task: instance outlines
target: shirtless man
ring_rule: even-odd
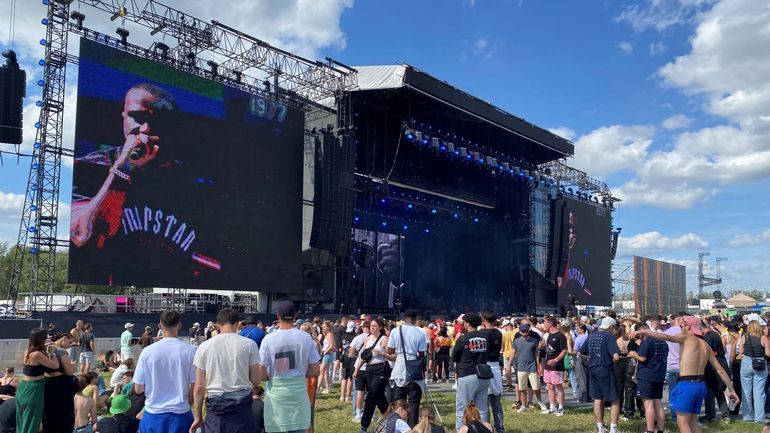
[[[702,433],[697,421],[697,416],[700,412],[706,393],[706,387],[704,380],[705,364],[710,363],[728,388],[728,397],[732,400],[739,401],[729,377],[717,360],[710,348],[703,338],[703,332],[700,319],[692,316],[686,316],[682,322],[682,332],[674,336],[648,330],[642,330],[631,333],[631,339],[640,334],[680,345],[680,378],[675,388],[671,391],[670,402],[671,411],[676,412],[679,431],[683,433]]]
[[[78,381],[77,392],[74,397],[75,419],[75,428],[72,433],[89,433],[93,431],[93,426],[95,426],[97,421],[97,409],[93,398],[85,397],[82,392],[88,384],[82,376],[77,379]]]

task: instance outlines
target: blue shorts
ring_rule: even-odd
[[[182,414],[170,413],[171,412],[155,414],[145,411],[139,426],[139,433],[188,433],[193,421],[193,417],[192,412],[187,412]]]
[[[670,394],[670,405],[671,411],[684,414],[700,414],[707,390],[705,383],[701,382],[685,382],[679,381]]]
[[[336,360],[336,353],[335,355],[334,351],[323,356],[322,362],[329,365],[334,364]]]
[[[590,371],[589,372],[589,395],[592,400],[600,400],[608,402],[619,400],[619,396],[617,382],[613,370],[608,368],[598,367]]]
[[[637,385],[637,391],[636,396],[640,398],[649,400],[656,399],[662,399],[664,384],[664,382],[653,382],[644,380],[640,380]]]

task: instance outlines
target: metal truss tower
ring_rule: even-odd
[[[616,303],[613,307],[623,313],[637,312],[637,308],[635,295],[634,278],[634,265],[632,261],[631,263],[614,263],[612,266],[612,276],[613,300],[621,303],[619,308]],[[628,302],[633,302],[633,308],[626,308]]]

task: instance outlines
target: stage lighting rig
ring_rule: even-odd
[[[212,74],[212,78],[216,78],[218,75],[218,63],[214,62],[213,60],[209,60],[207,62],[208,67],[209,65],[211,76]]]
[[[150,32],[150,35],[153,36],[165,29],[167,27],[167,23],[164,21],[162,22]]]
[[[188,66],[193,67],[191,66],[195,66],[196,54],[193,52],[188,52],[186,55]]]
[[[85,15],[78,11],[74,11],[70,14],[70,18],[76,21],[76,25],[75,25],[78,30],[82,30],[83,28],[83,22],[85,18]]]
[[[121,39],[121,43],[124,45],[127,45],[127,39],[130,33],[128,30],[122,27],[118,27],[115,32],[119,35]]]
[[[110,20],[113,21],[120,17],[125,17],[127,14],[127,10],[125,6],[122,6],[116,10],[114,14],[110,17]]]
[[[158,42],[155,44],[155,48],[156,52],[159,51],[161,52],[161,57],[166,58],[170,49],[170,47],[164,43],[162,42]]]

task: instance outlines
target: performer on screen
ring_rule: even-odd
[[[556,278],[558,279],[557,284],[559,288],[565,287],[568,280],[568,274],[570,267],[570,260],[572,251],[576,244],[575,223],[575,215],[570,210],[568,220],[568,248],[566,264],[563,275]]]

